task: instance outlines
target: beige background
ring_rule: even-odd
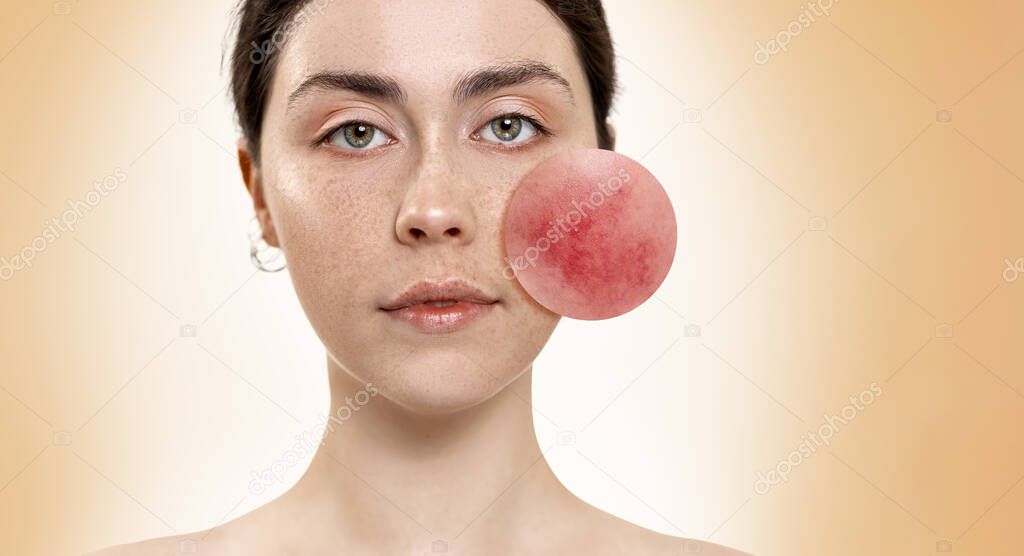
[[[607,0],[624,88],[615,115],[621,152],[641,160],[663,181],[675,205],[681,232],[677,262],[657,297],[627,316],[600,323],[562,322],[536,366],[537,433],[557,474],[580,496],[616,514],[666,533],[706,538],[760,554],[1020,554],[1024,490],[1024,148],[1024,6],[1019,1],[951,2],[837,1],[829,14],[801,26],[805,5],[795,1]],[[71,554],[114,543],[206,528],[263,504],[298,478],[307,462],[298,462],[260,496],[249,492],[250,472],[268,467],[326,412],[324,357],[283,275],[255,274],[247,259],[248,204],[231,154],[235,132],[219,66],[230,2],[4,1],[0,51],[0,256],[8,259],[35,243],[33,263],[0,284],[0,553]],[[795,449],[874,382],[881,393],[836,432],[830,445],[803,456]],[[110,175],[118,184],[67,231],[45,237],[51,222]],[[800,28],[784,52],[755,62],[756,51],[795,21]],[[786,480],[765,489],[757,475],[794,460]]]

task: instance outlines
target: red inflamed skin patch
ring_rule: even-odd
[[[505,278],[517,278],[522,286],[539,304],[560,315],[580,320],[601,320],[621,315],[637,307],[654,294],[667,275],[674,258],[677,240],[676,218],[668,195],[655,177],[637,161],[612,151],[593,149],[575,149],[554,156],[542,162],[521,181],[511,200],[504,226],[506,254]]]

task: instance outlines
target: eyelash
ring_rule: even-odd
[[[487,121],[484,125],[490,125],[495,119],[510,117],[521,119],[531,124],[535,129],[538,134],[544,137],[549,137],[554,134],[544,126],[534,117],[516,110],[511,110]],[[508,146],[499,146],[498,149],[508,152],[516,152],[528,147],[538,139],[532,139],[524,143],[515,144]]]
[[[513,110],[501,114],[487,121],[484,125],[488,125],[496,119],[509,117],[518,118],[530,123],[541,136],[548,137],[554,135],[550,130],[539,122],[537,118],[517,110]],[[365,124],[379,130],[380,128],[372,123],[361,120],[350,120],[341,123],[327,131],[323,134],[315,141],[314,146],[328,146],[331,138],[345,127],[349,125],[358,124]],[[533,143],[535,139],[522,143],[504,147],[497,147],[501,150],[512,152],[519,151]],[[364,155],[352,154],[345,152],[349,156],[366,156]],[[473,136],[477,136],[476,131]]]

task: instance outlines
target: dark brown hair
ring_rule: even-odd
[[[259,160],[261,130],[269,88],[279,52],[297,24],[309,16],[309,12],[317,8],[323,9],[328,0],[241,0],[238,5],[237,30],[230,62],[232,94],[237,118],[243,134],[249,141],[251,154],[255,160]],[[617,89],[614,49],[601,0],[540,0],[564,24],[573,40],[576,53],[585,73],[591,95],[599,148],[612,149],[613,140],[606,123]]]

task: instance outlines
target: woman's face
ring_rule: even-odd
[[[268,242],[283,249],[298,298],[332,359],[360,382],[371,382],[380,394],[416,412],[445,413],[468,407],[490,398],[529,367],[560,319],[536,303],[509,275],[504,258],[502,230],[506,207],[519,180],[541,160],[569,148],[597,146],[588,88],[569,35],[557,18],[538,0],[402,0],[374,1],[314,0],[308,3],[281,50],[266,105],[260,165],[253,172],[257,210]],[[416,282],[453,279],[465,281],[497,301],[461,328],[424,331],[383,308]]]

